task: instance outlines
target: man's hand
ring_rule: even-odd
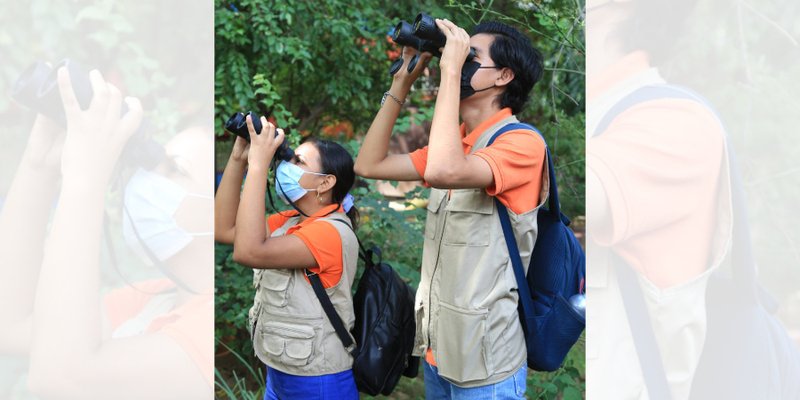
[[[43,114],[38,114],[31,131],[23,160],[32,168],[39,170],[54,176],[60,172],[61,159],[61,155],[65,138],[65,130]]]
[[[426,68],[432,57],[431,53],[424,52],[420,55],[419,59],[414,69],[409,73],[407,68],[411,60],[417,53],[416,49],[408,46],[404,46],[402,52],[403,64],[399,71],[393,76],[393,87],[400,85],[399,89],[403,89],[405,93],[392,94],[405,96],[410,88]]]
[[[262,126],[261,132],[257,135],[250,116],[248,114],[246,121],[251,140],[250,149],[248,153],[248,162],[250,168],[267,167],[271,161],[280,145],[283,143],[285,136],[282,129],[277,130],[278,134],[276,135],[276,127],[263,116],[260,119]]]
[[[442,55],[440,61],[440,68],[443,73],[447,72],[460,74],[461,69],[470,51],[470,36],[466,31],[446,19],[436,19],[436,24],[446,37],[446,43],[442,50]]]

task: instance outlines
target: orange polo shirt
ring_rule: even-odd
[[[724,140],[722,128],[713,113],[696,101],[681,99],[660,99],[641,103],[619,114],[604,133],[587,141],[587,169],[596,175],[604,188],[610,209],[611,229],[603,233],[590,235],[591,239],[602,246],[610,247],[654,284],[662,288],[676,285],[690,280],[706,270],[710,259],[709,251],[717,215],[718,182],[724,158]],[[646,53],[634,52],[621,59],[587,84],[587,96],[590,108],[593,101],[622,82],[647,71],[650,67]]]
[[[497,197],[501,203],[518,215],[534,209],[539,203],[542,170],[545,162],[545,144],[540,135],[531,130],[510,130],[497,138],[490,146],[473,153],[487,162],[492,170],[493,183],[485,189],[488,195]],[[511,108],[505,108],[480,124],[472,131],[467,134],[465,124],[461,123],[460,130],[464,152],[468,154],[479,137],[491,126],[512,115]],[[428,145],[409,154],[413,164],[419,175],[423,177],[427,165]]]
[[[538,206],[546,151],[545,143],[540,135],[531,130],[510,130],[496,139],[491,146],[478,150],[474,154],[487,162],[492,170],[493,183],[485,189],[488,195],[497,197],[500,202],[515,213],[520,214],[530,211]],[[505,108],[480,124],[472,131],[467,134],[466,125],[462,123],[460,129],[464,154],[468,154],[479,137],[490,127],[512,115],[511,108]],[[413,164],[420,176],[424,176],[427,163],[428,146],[409,154]],[[425,357],[429,365],[436,365],[431,349],[429,347]]]
[[[342,276],[343,268],[342,242],[338,231],[329,221],[319,221],[318,219],[328,214],[336,208],[338,204],[332,204],[322,209],[302,222],[289,228],[286,233],[300,238],[308,248],[317,262],[318,267],[308,268],[311,272],[317,273],[324,287],[328,288],[336,285]],[[285,224],[287,220],[300,214],[296,211],[293,210],[270,215],[267,219],[269,232],[273,232]],[[341,206],[338,211],[343,212]]]
[[[162,333],[171,337],[186,353],[192,360],[211,388],[214,386],[214,304],[213,295],[193,295],[189,300],[170,311],[153,319],[147,328],[144,334]],[[116,330],[120,325],[137,316],[157,293],[162,293],[175,287],[174,283],[167,279],[160,279],[134,283],[135,287],[128,286],[115,289],[108,293],[104,298],[104,304],[112,330]]]

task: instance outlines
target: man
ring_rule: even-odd
[[[489,138],[502,127],[517,120],[513,115],[521,111],[542,71],[542,57],[525,36],[513,28],[497,22],[482,23],[475,28],[472,37],[448,20],[436,20],[447,39],[440,61],[441,77],[428,146],[409,154],[386,155],[391,131],[411,86],[431,58],[426,52],[414,70],[408,74],[405,66],[395,75],[391,88],[384,95],[382,105],[366,136],[355,165],[355,173],[367,178],[397,180],[423,180],[431,189],[425,233],[420,287],[417,292],[415,354],[425,357],[426,398],[525,398],[526,348],[517,310],[517,287],[495,204],[494,197],[508,208],[524,266],[528,264],[537,233],[536,220],[538,209],[548,196],[545,142],[536,132],[529,130],[511,130],[500,137],[489,147],[485,147]],[[404,48],[403,57],[406,65],[414,54],[414,49]],[[475,49],[476,57],[465,63],[470,48]]]

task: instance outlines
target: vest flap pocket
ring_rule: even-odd
[[[270,290],[279,291],[283,291],[288,287],[291,276],[291,270],[274,269],[276,270],[265,270],[261,275],[259,286]]]
[[[430,192],[429,199],[427,207],[427,210],[435,214],[438,210],[446,192],[445,190],[438,189],[432,188]]]
[[[440,302],[436,336],[436,359],[438,363],[439,374],[456,384],[483,380],[489,378],[489,371],[492,367],[486,353],[488,336],[486,320],[488,316],[488,310],[484,309],[470,310]]]
[[[314,328],[309,326],[272,321],[263,324],[262,334],[264,338],[264,349],[268,357],[273,358],[277,361],[286,365],[297,366],[303,366],[308,364],[312,358],[314,346],[315,332]]]
[[[261,275],[261,278],[258,284],[258,294],[260,301],[270,306],[283,307],[287,305],[288,301],[288,293],[292,275],[292,271],[279,269],[264,269]]]
[[[465,212],[481,214],[492,214],[493,210],[493,197],[486,195],[482,189],[461,189],[459,190],[452,190],[449,201],[446,207],[446,211],[457,212]]]

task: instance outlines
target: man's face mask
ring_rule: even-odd
[[[481,92],[492,88],[497,85],[493,85],[486,88],[477,90],[471,86],[471,81],[474,74],[480,69],[488,68],[495,69],[500,68],[496,66],[482,66],[478,61],[468,61],[464,63],[461,71],[460,88],[460,99],[462,100],[467,98],[478,92]]]
[[[302,187],[299,182],[303,174],[310,174],[322,176],[329,175],[304,170],[300,167],[287,161],[281,161],[276,170],[276,180],[275,185],[277,194],[285,204],[289,204],[289,201],[295,202],[301,198],[309,191],[316,191],[316,189],[307,189]]]
[[[151,261],[142,247],[146,246],[151,253],[160,261],[164,261],[178,252],[191,242],[194,236],[210,236],[213,232],[188,232],[177,225],[174,215],[184,198],[189,196],[212,200],[211,196],[189,193],[178,184],[160,175],[140,168],[129,181],[125,189],[124,200],[123,233],[126,244],[141,256],[144,261]]]

